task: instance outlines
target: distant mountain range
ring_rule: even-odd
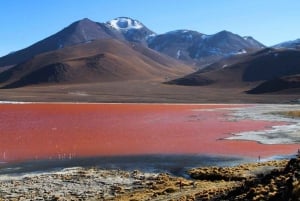
[[[169,84],[185,85],[192,86],[202,86],[209,85],[232,88],[244,86],[248,86],[252,87],[246,93],[256,94],[279,91],[285,89],[300,88],[300,81],[299,77],[300,73],[300,50],[292,50],[280,49],[264,48],[266,49],[249,54],[241,55],[228,59],[224,59],[218,62],[212,64],[205,69],[197,71],[184,77],[170,81]]]
[[[157,51],[177,59],[185,61],[189,64],[193,64],[201,67],[214,62],[221,58],[253,51],[266,47],[251,37],[242,37],[227,31],[222,31],[213,35],[206,35],[195,31],[183,30],[173,31],[163,34],[157,35],[140,22],[126,17],[120,17],[105,23],[94,22],[86,18],[82,20],[73,23],[57,33],[26,48],[9,54],[0,58],[0,67],[15,65],[42,53],[59,49],[66,47],[83,43],[87,43],[99,39],[114,39],[131,42],[140,43]]]
[[[185,30],[178,30],[176,31],[172,31],[164,34],[158,35],[148,40],[149,47],[160,52],[181,60],[186,61],[189,63],[193,63],[202,68],[206,65],[214,62],[222,58],[255,51],[266,47],[251,37],[242,37],[236,34],[226,31],[222,31],[212,35],[208,35],[200,33],[195,31]]]
[[[29,85],[59,83],[80,83],[109,82],[127,80],[140,80],[151,79],[168,84],[196,86],[206,86],[240,88],[252,94],[263,93],[300,88],[300,60],[299,39],[278,44],[272,48],[268,48],[250,36],[243,37],[228,31],[221,31],[215,34],[209,35],[190,30],[181,30],[171,31],[164,34],[157,34],[138,21],[127,17],[119,17],[105,23],[94,22],[86,18],[73,23],[60,31],[26,48],[9,54],[0,58],[0,87],[5,88],[23,87]]]
[[[285,48],[296,49],[300,49],[300,39],[295,39],[297,40],[288,41],[278,44],[272,47],[275,48]]]

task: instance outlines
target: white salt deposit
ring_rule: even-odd
[[[225,139],[232,140],[250,140],[259,142],[265,144],[296,144],[300,143],[300,118],[294,118],[282,115],[280,115],[280,112],[299,110],[300,106],[298,105],[274,105],[270,104],[266,105],[262,104],[260,105],[255,105],[250,107],[242,108],[237,108],[229,109],[234,111],[231,115],[230,120],[236,121],[249,119],[252,120],[264,121],[277,122],[284,123],[284,125],[279,125],[264,129],[265,130],[243,132],[237,133],[232,133],[234,135]]]

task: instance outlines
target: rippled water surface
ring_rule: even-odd
[[[44,103],[9,104],[0,104],[0,161],[8,162],[45,159],[50,160],[63,160],[81,157],[141,155],[178,154],[219,155],[224,156],[249,157],[280,155],[293,153],[299,148],[299,120],[271,115],[271,111],[295,110],[298,106],[248,105],[200,105],[183,104],[179,105],[173,104],[53,104]]]

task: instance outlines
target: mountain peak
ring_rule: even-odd
[[[6,56],[0,59],[0,67],[3,66],[15,65],[15,64],[26,61],[26,60],[31,58],[36,55],[46,52],[55,50],[67,47],[67,46],[71,46],[90,42],[97,39],[109,39],[113,38],[118,39],[123,39],[123,36],[113,29],[111,29],[105,24],[95,22],[87,18],[84,18],[73,23],[56,33],[28,47]]]
[[[142,23],[137,20],[131,19],[133,18],[125,17],[118,17],[106,23],[115,29],[120,30],[138,29],[141,29],[145,26]]]
[[[72,45],[89,42],[96,39],[105,38],[116,38],[115,34],[113,33],[114,29],[112,31],[107,28],[105,24],[98,23],[91,20],[87,18],[84,18],[80,20],[73,23],[60,32],[58,37],[56,38],[59,38],[59,42],[63,47],[66,46]]]
[[[214,35],[235,35],[235,34],[231,32],[226,30],[223,30],[219,32]]]
[[[154,32],[150,30],[140,22],[137,20],[127,17],[119,17],[107,22],[106,25],[113,30],[114,30],[122,34],[127,41],[141,43],[145,45],[147,45],[147,40],[148,40],[156,34]]]
[[[95,24],[97,23],[93,21],[88,18],[84,18],[82,19],[77,21],[71,24],[72,26],[72,24],[75,25],[83,26],[91,24]]]
[[[84,18],[80,20],[78,21],[80,22],[94,22],[88,18]]]

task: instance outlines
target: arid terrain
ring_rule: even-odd
[[[183,86],[162,84],[162,80],[148,80],[142,81],[130,81],[108,82],[97,83],[75,84],[65,84],[30,86],[12,89],[0,89],[0,101],[16,101],[39,102],[120,102],[118,103],[129,102],[137,103],[135,102],[162,103],[299,103],[299,96],[300,92],[296,90],[294,93],[289,93],[284,91],[273,93],[253,95],[243,93],[250,88],[246,86],[243,88],[222,88],[211,86]]]
[[[106,23],[97,23],[85,18],[75,22],[58,32],[25,48],[0,58],[0,101],[58,102],[112,102],[185,103],[299,103],[300,86],[299,77],[299,57],[300,53],[299,49],[268,48],[251,37],[242,37],[227,31],[222,31],[210,36],[197,32],[180,30],[161,35],[156,35],[139,21],[124,17],[115,19]]]

